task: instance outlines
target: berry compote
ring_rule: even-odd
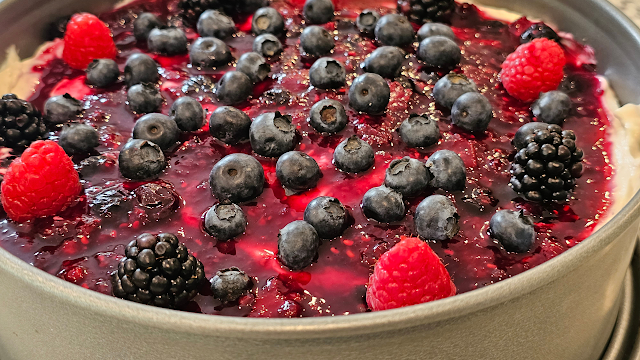
[[[488,18],[475,6],[458,3],[450,21],[464,56],[455,71],[470,77],[492,104],[495,116],[485,133],[473,135],[451,124],[449,110],[436,105],[431,93],[435,82],[446,73],[422,67],[415,57],[417,42],[405,49],[409,53],[400,76],[389,82],[391,97],[386,113],[376,116],[359,114],[348,107],[347,86],[333,91],[310,87],[308,73],[314,60],[301,54],[298,38],[304,27],[301,0],[276,0],[271,3],[286,19],[287,36],[282,38],[285,52],[270,60],[271,76],[256,85],[251,100],[237,106],[253,118],[264,112],[278,111],[291,116],[300,136],[297,148],[315,159],[323,172],[316,188],[296,195],[288,195],[275,176],[276,160],[255,155],[248,143],[230,147],[210,136],[207,125],[195,132],[183,134],[178,147],[166,152],[169,165],[159,179],[148,183],[127,181],[118,172],[117,153],[130,136],[138,116],[129,111],[123,82],[102,90],[86,86],[84,72],[69,68],[56,54],[63,44],[57,39],[42,56],[49,61],[33,70],[42,77],[30,99],[40,110],[48,97],[68,93],[84,101],[82,120],[97,127],[101,136],[100,157],[74,157],[86,190],[77,202],[58,216],[17,224],[2,215],[0,245],[25,261],[49,273],[92,290],[111,295],[110,273],[114,271],[127,243],[142,233],[173,232],[203,264],[209,279],[219,270],[236,266],[254,279],[254,290],[229,307],[214,299],[207,283],[185,310],[210,314],[261,317],[323,316],[366,312],[365,287],[375,261],[404,235],[416,235],[412,216],[418,203],[433,192],[448,196],[456,205],[460,218],[460,232],[450,240],[429,243],[448,269],[459,293],[470,291],[518,274],[562,253],[590,235],[608,210],[614,170],[610,160],[611,148],[606,136],[609,124],[590,49],[567,39],[565,77],[560,88],[572,98],[573,108],[563,127],[574,131],[585,154],[585,169],[568,203],[545,205],[525,201],[509,187],[509,165],[516,151],[511,142],[517,128],[533,119],[528,105],[509,96],[501,85],[498,76],[502,62],[520,43],[519,35],[532,24],[525,17],[511,24]],[[434,151],[450,149],[461,155],[468,171],[465,191],[431,190],[408,202],[405,220],[386,225],[365,218],[360,206],[365,191],[382,184],[389,162],[407,156],[425,161]],[[253,155],[262,163],[266,177],[265,191],[256,200],[240,204],[248,219],[247,232],[228,242],[217,242],[203,230],[203,214],[216,202],[208,186],[209,171],[220,158],[237,151]],[[317,196],[334,196],[350,209],[352,224],[340,238],[322,241],[317,261],[302,271],[289,271],[276,259],[278,231],[292,221],[302,219],[305,206]],[[364,8],[374,8],[383,14],[395,12],[395,2],[378,0],[336,0],[337,18],[323,26],[335,36],[335,48],[330,56],[345,63],[348,85],[360,73],[364,58],[378,46],[374,40],[358,32],[354,20]],[[201,102],[209,114],[220,105],[214,97],[214,83],[234,65],[201,71],[189,65],[188,54],[168,57],[151,54],[162,67],[160,88],[165,100],[161,111],[167,115],[174,100],[187,94]],[[119,52],[117,58],[121,71],[129,54],[148,51],[145,44],[136,43],[131,27],[136,15],[147,10],[181,27],[176,0],[137,1],[101,16],[113,32]],[[534,218],[537,238],[529,253],[509,253],[488,235],[489,220],[498,209],[520,209]],[[372,145],[376,153],[374,168],[356,175],[341,172],[332,164],[333,148],[354,133]],[[396,129],[411,113],[428,114],[438,119],[441,137],[438,143],[425,149],[406,148]],[[325,97],[343,102],[350,120],[345,130],[330,136],[319,135],[306,121],[312,105]],[[236,59],[252,49],[251,17],[235,17],[239,32],[227,41]],[[191,43],[199,35],[191,28],[184,28]]]

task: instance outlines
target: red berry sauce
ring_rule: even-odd
[[[450,149],[460,154],[467,167],[467,187],[461,192],[434,191],[452,198],[461,216],[459,233],[450,241],[428,243],[442,259],[460,294],[524,272],[572,247],[590,235],[610,205],[613,168],[610,163],[611,146],[605,136],[609,124],[589,48],[566,39],[566,77],[560,88],[571,96],[574,107],[563,128],[574,130],[585,155],[585,170],[576,187],[573,199],[564,205],[543,206],[522,200],[508,185],[510,160],[516,152],[510,142],[519,126],[533,120],[528,105],[508,96],[497,78],[502,61],[520,44],[518,35],[531,24],[524,18],[510,25],[487,18],[474,6],[459,4],[451,22],[464,55],[458,71],[473,79],[494,106],[495,116],[485,134],[475,136],[451,125],[448,110],[435,105],[430,90],[443,74],[422,68],[413,54],[407,59],[401,81],[390,81],[392,96],[385,116],[359,115],[348,107],[347,88],[325,91],[309,88],[308,70],[313,61],[300,55],[297,36],[301,33],[301,0],[290,2],[276,0],[272,4],[287,20],[288,35],[284,53],[272,61],[272,78],[256,85],[253,99],[239,107],[251,117],[277,110],[291,115],[301,135],[297,149],[306,152],[319,163],[323,176],[315,189],[288,197],[275,176],[275,160],[256,156],[264,166],[267,181],[262,196],[241,206],[250,221],[245,234],[229,242],[218,243],[202,230],[202,214],[217,201],[209,191],[208,178],[212,166],[225,155],[236,152],[251,153],[250,145],[227,146],[209,136],[208,127],[183,136],[181,145],[167,154],[169,165],[158,181],[148,184],[128,182],[118,174],[117,152],[129,138],[137,117],[126,107],[126,87],[120,83],[102,91],[84,86],[84,73],[69,68],[60,58],[35,69],[43,79],[30,99],[40,110],[48,97],[67,92],[84,99],[86,109],[82,119],[99,128],[102,144],[98,150],[108,159],[91,172],[87,167],[80,170],[86,191],[77,204],[54,218],[46,218],[20,225],[2,218],[0,245],[28,263],[80,286],[110,295],[110,273],[115,270],[127,243],[143,232],[172,232],[203,262],[208,279],[219,270],[236,265],[256,280],[255,291],[232,306],[223,307],[204,283],[200,294],[189,304],[187,311],[242,316],[291,317],[347,314],[366,311],[365,286],[376,259],[398,241],[401,235],[415,235],[412,216],[418,203],[433,190],[409,201],[405,220],[388,225],[367,220],[359,206],[365,191],[383,183],[385,169],[393,159],[409,156],[425,161],[435,150]],[[276,258],[278,231],[291,221],[302,219],[304,209],[311,200],[320,195],[334,196],[351,209],[354,223],[341,238],[322,242],[318,262],[298,273],[282,267]],[[326,25],[337,37],[333,57],[345,63],[349,83],[362,71],[359,65],[377,44],[358,33],[353,23],[363,8],[377,8],[382,13],[394,12],[395,2],[375,0],[336,0],[337,21]],[[211,87],[232,66],[200,71],[188,65],[188,55],[167,57],[153,55],[162,66],[160,86],[166,101],[161,111],[166,114],[175,99],[186,94],[199,99],[210,114],[218,105]],[[489,218],[500,208],[521,209],[535,218],[538,237],[530,253],[523,254],[508,253],[487,234]],[[122,70],[127,55],[147,49],[135,41],[131,31],[134,15],[146,10],[177,21],[176,0],[139,1],[101,16],[111,27],[120,53],[117,58]],[[359,175],[343,174],[332,165],[333,148],[354,133],[370,143],[376,151],[375,168]],[[322,98],[333,98],[345,103],[351,123],[338,135],[322,137],[305,122],[311,105]],[[407,148],[394,130],[411,113],[427,113],[438,118],[442,137],[438,144],[425,149]],[[251,49],[250,18],[235,18],[241,32],[228,42],[236,59]],[[191,41],[198,36],[191,30],[186,30]],[[415,55],[415,47],[406,50]],[[121,201],[113,200],[118,193]]]

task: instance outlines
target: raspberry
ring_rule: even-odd
[[[370,278],[366,296],[367,304],[374,311],[397,308],[422,303],[444,298],[455,295],[456,289],[447,271],[439,258],[426,243],[416,238],[403,238],[400,242],[380,257]]]
[[[65,208],[77,197],[81,190],[81,186],[78,175],[71,160],[60,146],[51,140],[33,142],[30,147],[25,150],[21,157],[12,162],[1,185],[3,207],[10,218],[17,222],[23,222],[37,218],[54,215]]]
[[[117,51],[110,31],[106,24],[101,21],[94,15],[86,13],[80,13],[73,16],[69,22],[65,33],[64,40],[63,59],[72,68],[83,70],[95,59],[115,59]]]
[[[561,82],[564,75],[563,68],[565,64],[565,57],[564,52],[560,45],[553,41],[545,38],[538,38],[520,46],[506,58],[502,65],[502,69],[500,76],[503,85],[510,95],[522,101],[532,101],[538,98],[540,93],[555,90]]]

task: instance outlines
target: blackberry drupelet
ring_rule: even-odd
[[[526,199],[532,201],[565,201],[575,186],[577,178],[581,177],[583,170],[582,160],[584,155],[583,151],[576,146],[574,133],[570,130],[563,130],[559,125],[549,125],[544,129],[539,129],[527,136],[525,142],[521,143],[510,169],[512,176],[510,184],[515,191],[523,194]]]
[[[112,274],[112,290],[114,296],[132,301],[150,305],[171,308],[180,308],[191,300],[198,292],[198,288],[205,279],[204,267],[200,261],[190,254],[184,244],[180,244],[177,237],[173,234],[165,233],[156,236],[146,233],[140,235],[128,244],[125,250],[125,257],[120,260],[117,271]]]
[[[398,0],[397,4],[398,11],[406,15],[409,20],[415,23],[421,24],[427,22],[444,22],[448,20],[455,7],[455,0]]]
[[[30,145],[33,141],[45,138],[47,133],[47,128],[44,122],[41,114],[30,102],[19,99],[13,94],[5,94],[0,100],[0,146],[12,148],[19,151],[23,150]]]

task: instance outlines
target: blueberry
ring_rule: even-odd
[[[261,164],[252,156],[241,153],[234,153],[224,157],[214,165],[209,177],[209,184],[213,195],[220,201],[229,201],[235,203],[243,202],[251,200],[259,196],[263,192],[264,178],[264,170]]]
[[[209,130],[212,136],[222,141],[227,144],[236,144],[242,141],[249,139],[249,130],[252,122],[250,118],[242,111],[230,106],[223,106],[217,108],[211,115],[209,121]]]
[[[278,157],[283,154],[294,149],[296,145],[296,132],[295,127],[291,122],[291,115],[284,115],[279,112],[264,113],[255,118],[251,124],[249,134],[251,146],[254,152],[260,155],[268,157]]]
[[[333,37],[329,31],[320,26],[313,25],[305,28],[300,36],[300,43],[301,47],[306,54],[313,57],[320,57],[329,54],[335,46],[335,42]]]
[[[455,42],[447,37],[436,35],[427,38],[421,41],[418,50],[417,55],[418,59],[422,60],[427,66],[445,69],[451,69],[456,67],[459,63],[461,59],[461,50]]]
[[[521,43],[523,44],[531,41],[537,38],[546,38],[555,41],[559,43],[561,39],[555,31],[548,26],[543,23],[534,23],[526,30],[521,34]]]
[[[71,124],[67,126],[64,126],[60,133],[58,142],[68,155],[77,154],[85,154],[90,152],[99,145],[99,136],[97,131],[92,126],[85,124]]]
[[[517,149],[521,149],[527,146],[529,142],[528,137],[535,134],[539,130],[547,130],[548,124],[540,122],[531,122],[525,124],[519,128],[516,132],[514,137],[512,143]]]
[[[400,48],[393,46],[382,46],[373,51],[364,61],[363,69],[367,72],[374,73],[386,78],[394,79],[399,73],[405,58],[404,52]]]
[[[119,154],[119,170],[123,177],[137,181],[154,179],[158,177],[166,167],[166,163],[164,155],[159,146],[147,140],[135,139],[129,139]]]
[[[132,111],[136,113],[151,113],[159,110],[164,100],[157,88],[151,84],[136,84],[129,88],[127,95],[127,100]]]
[[[86,70],[86,83],[98,87],[106,87],[115,83],[119,80],[120,72],[117,63],[111,59],[96,59],[89,64]]]
[[[474,92],[470,92],[462,95],[455,101],[451,111],[451,115],[452,123],[459,127],[471,132],[485,132],[493,116],[493,109],[488,99],[482,94]]]
[[[133,32],[134,36],[138,42],[146,42],[149,34],[153,29],[163,27],[162,21],[155,15],[151,13],[145,12],[140,14],[139,14],[133,24]]]
[[[65,94],[51,97],[45,102],[44,109],[45,114],[44,117],[49,123],[60,124],[67,122],[76,118],[83,110],[83,104],[81,100],[76,99],[66,92]]]
[[[325,99],[320,101],[319,101],[313,105],[310,111],[309,120],[310,125],[317,131],[323,133],[334,134],[344,129],[348,122],[348,118],[344,106],[338,101],[331,99]]]
[[[129,56],[125,64],[124,72],[125,80],[127,87],[142,83],[155,83],[159,80],[158,65],[150,56],[141,53],[137,53]]]
[[[569,114],[572,104],[570,97],[566,94],[560,91],[550,91],[545,93],[541,93],[539,98],[532,104],[531,109],[534,116],[541,122],[558,125],[562,124]]]
[[[257,10],[254,14],[252,22],[252,32],[256,35],[260,35],[266,33],[270,33],[279,36],[283,34],[285,29],[284,20],[281,14],[275,9],[271,7],[264,7]]]
[[[372,146],[354,135],[349,138],[341,142],[335,149],[333,157],[333,162],[340,170],[351,173],[356,173],[365,171],[372,167],[374,163],[374,152]]]
[[[139,119],[136,122],[133,129],[133,139],[142,139],[150,141],[154,143],[164,150],[171,148],[178,140],[180,132],[176,123],[168,116],[157,113],[151,113],[143,116]]]
[[[235,23],[231,18],[216,10],[208,9],[201,14],[197,23],[197,31],[201,37],[214,37],[220,39],[224,39],[233,35],[236,31]]]
[[[406,145],[413,148],[420,147],[427,147],[437,143],[440,137],[440,132],[437,121],[430,116],[425,114],[426,115],[420,116],[412,113],[400,126],[399,131],[401,138]]]
[[[397,14],[388,14],[383,16],[378,20],[374,30],[376,38],[381,44],[386,45],[402,47],[410,45],[414,39],[414,32],[413,27],[409,21],[405,16]]]
[[[362,208],[364,213],[367,218],[370,218],[382,223],[389,223],[401,220],[405,217],[405,205],[401,194],[398,192],[385,186],[379,186],[371,189],[366,192],[362,201]]]
[[[428,185],[430,178],[430,176],[425,166],[421,161],[407,157],[403,157],[405,158],[393,160],[387,169],[385,175],[384,185],[400,193],[405,197],[413,197],[418,195],[425,190]]]
[[[450,239],[458,233],[459,227],[458,221],[459,217],[455,205],[446,197],[442,195],[432,195],[424,199],[417,207],[414,216],[414,222],[417,233],[424,239],[429,240],[436,240],[441,241]]]
[[[452,29],[448,26],[444,24],[440,23],[426,23],[418,30],[417,35],[418,39],[420,42],[425,39],[429,37],[436,36],[443,36],[450,39],[455,41],[456,37]]]
[[[228,47],[226,43],[219,39],[212,37],[200,37],[192,44],[189,52],[191,65],[201,68],[211,68],[226,65],[233,60],[230,48]]]
[[[507,251],[511,252],[522,253],[528,252],[536,239],[536,233],[531,219],[520,212],[509,210],[498,210],[492,217],[489,224],[490,228],[490,235],[501,243]]]
[[[304,220],[313,226],[316,230],[321,239],[332,239],[342,235],[348,226],[349,217],[346,207],[337,199],[332,197],[320,196],[311,201],[307,206],[304,213]]]
[[[281,184],[287,189],[297,192],[302,192],[314,188],[321,176],[321,171],[316,161],[304,152],[296,151],[290,151],[280,156],[276,164],[276,175]]]
[[[439,150],[432,154],[428,159],[426,164],[431,176],[430,186],[448,191],[453,191],[464,190],[466,183],[466,169],[464,163],[458,154],[449,150]]]
[[[205,215],[204,225],[206,232],[220,241],[226,241],[235,237],[241,234],[245,231],[247,224],[247,219],[241,208],[235,204],[216,204],[209,209]]]
[[[282,44],[278,38],[272,34],[267,33],[257,36],[253,43],[252,48],[254,52],[261,54],[266,57],[272,57],[278,54],[284,50]]]
[[[177,99],[172,105],[170,111],[170,115],[177,125],[180,130],[185,131],[198,131],[204,124],[204,120],[205,114],[202,105],[196,100],[190,97],[185,96]]]
[[[346,71],[343,64],[338,61],[328,57],[324,57],[315,61],[309,71],[310,83],[315,87],[321,89],[335,89],[344,86],[346,81]]]
[[[216,96],[219,102],[225,105],[233,105],[241,103],[247,100],[251,95],[253,91],[253,85],[250,78],[244,73],[237,71],[230,71],[225,73],[216,85]]]
[[[271,69],[270,65],[266,63],[264,57],[258,53],[254,52],[249,52],[242,55],[239,59],[236,66],[236,70],[246,74],[251,80],[254,84],[262,81],[266,79]]]
[[[210,280],[211,288],[214,297],[224,303],[233,302],[237,301],[253,287],[253,281],[247,274],[236,267],[229,268],[218,271],[214,277]]]
[[[187,52],[187,37],[183,30],[175,27],[170,27],[162,29],[154,28],[149,34],[147,41],[147,45],[150,51],[164,55],[175,55],[182,54]]]
[[[464,75],[463,74],[449,73],[438,81],[434,87],[433,94],[436,102],[440,105],[450,109],[458,98],[465,93],[473,92],[477,92],[477,88],[475,83]]]
[[[280,262],[292,270],[300,270],[312,264],[318,255],[318,249],[320,245],[320,239],[314,227],[305,221],[300,220],[289,223],[279,231],[278,238],[278,258]]]
[[[328,22],[332,20],[334,16],[334,5],[332,0],[306,0],[303,9],[303,14],[308,23],[313,24],[323,24]]]
[[[370,36],[374,34],[375,29],[376,25],[379,20],[381,16],[377,11],[370,9],[366,9],[357,17],[356,24],[357,28],[363,33]]]
[[[390,88],[386,81],[380,75],[372,73],[366,73],[357,77],[353,82],[349,90],[349,105],[357,111],[373,114],[378,114],[384,112],[390,100]]]

